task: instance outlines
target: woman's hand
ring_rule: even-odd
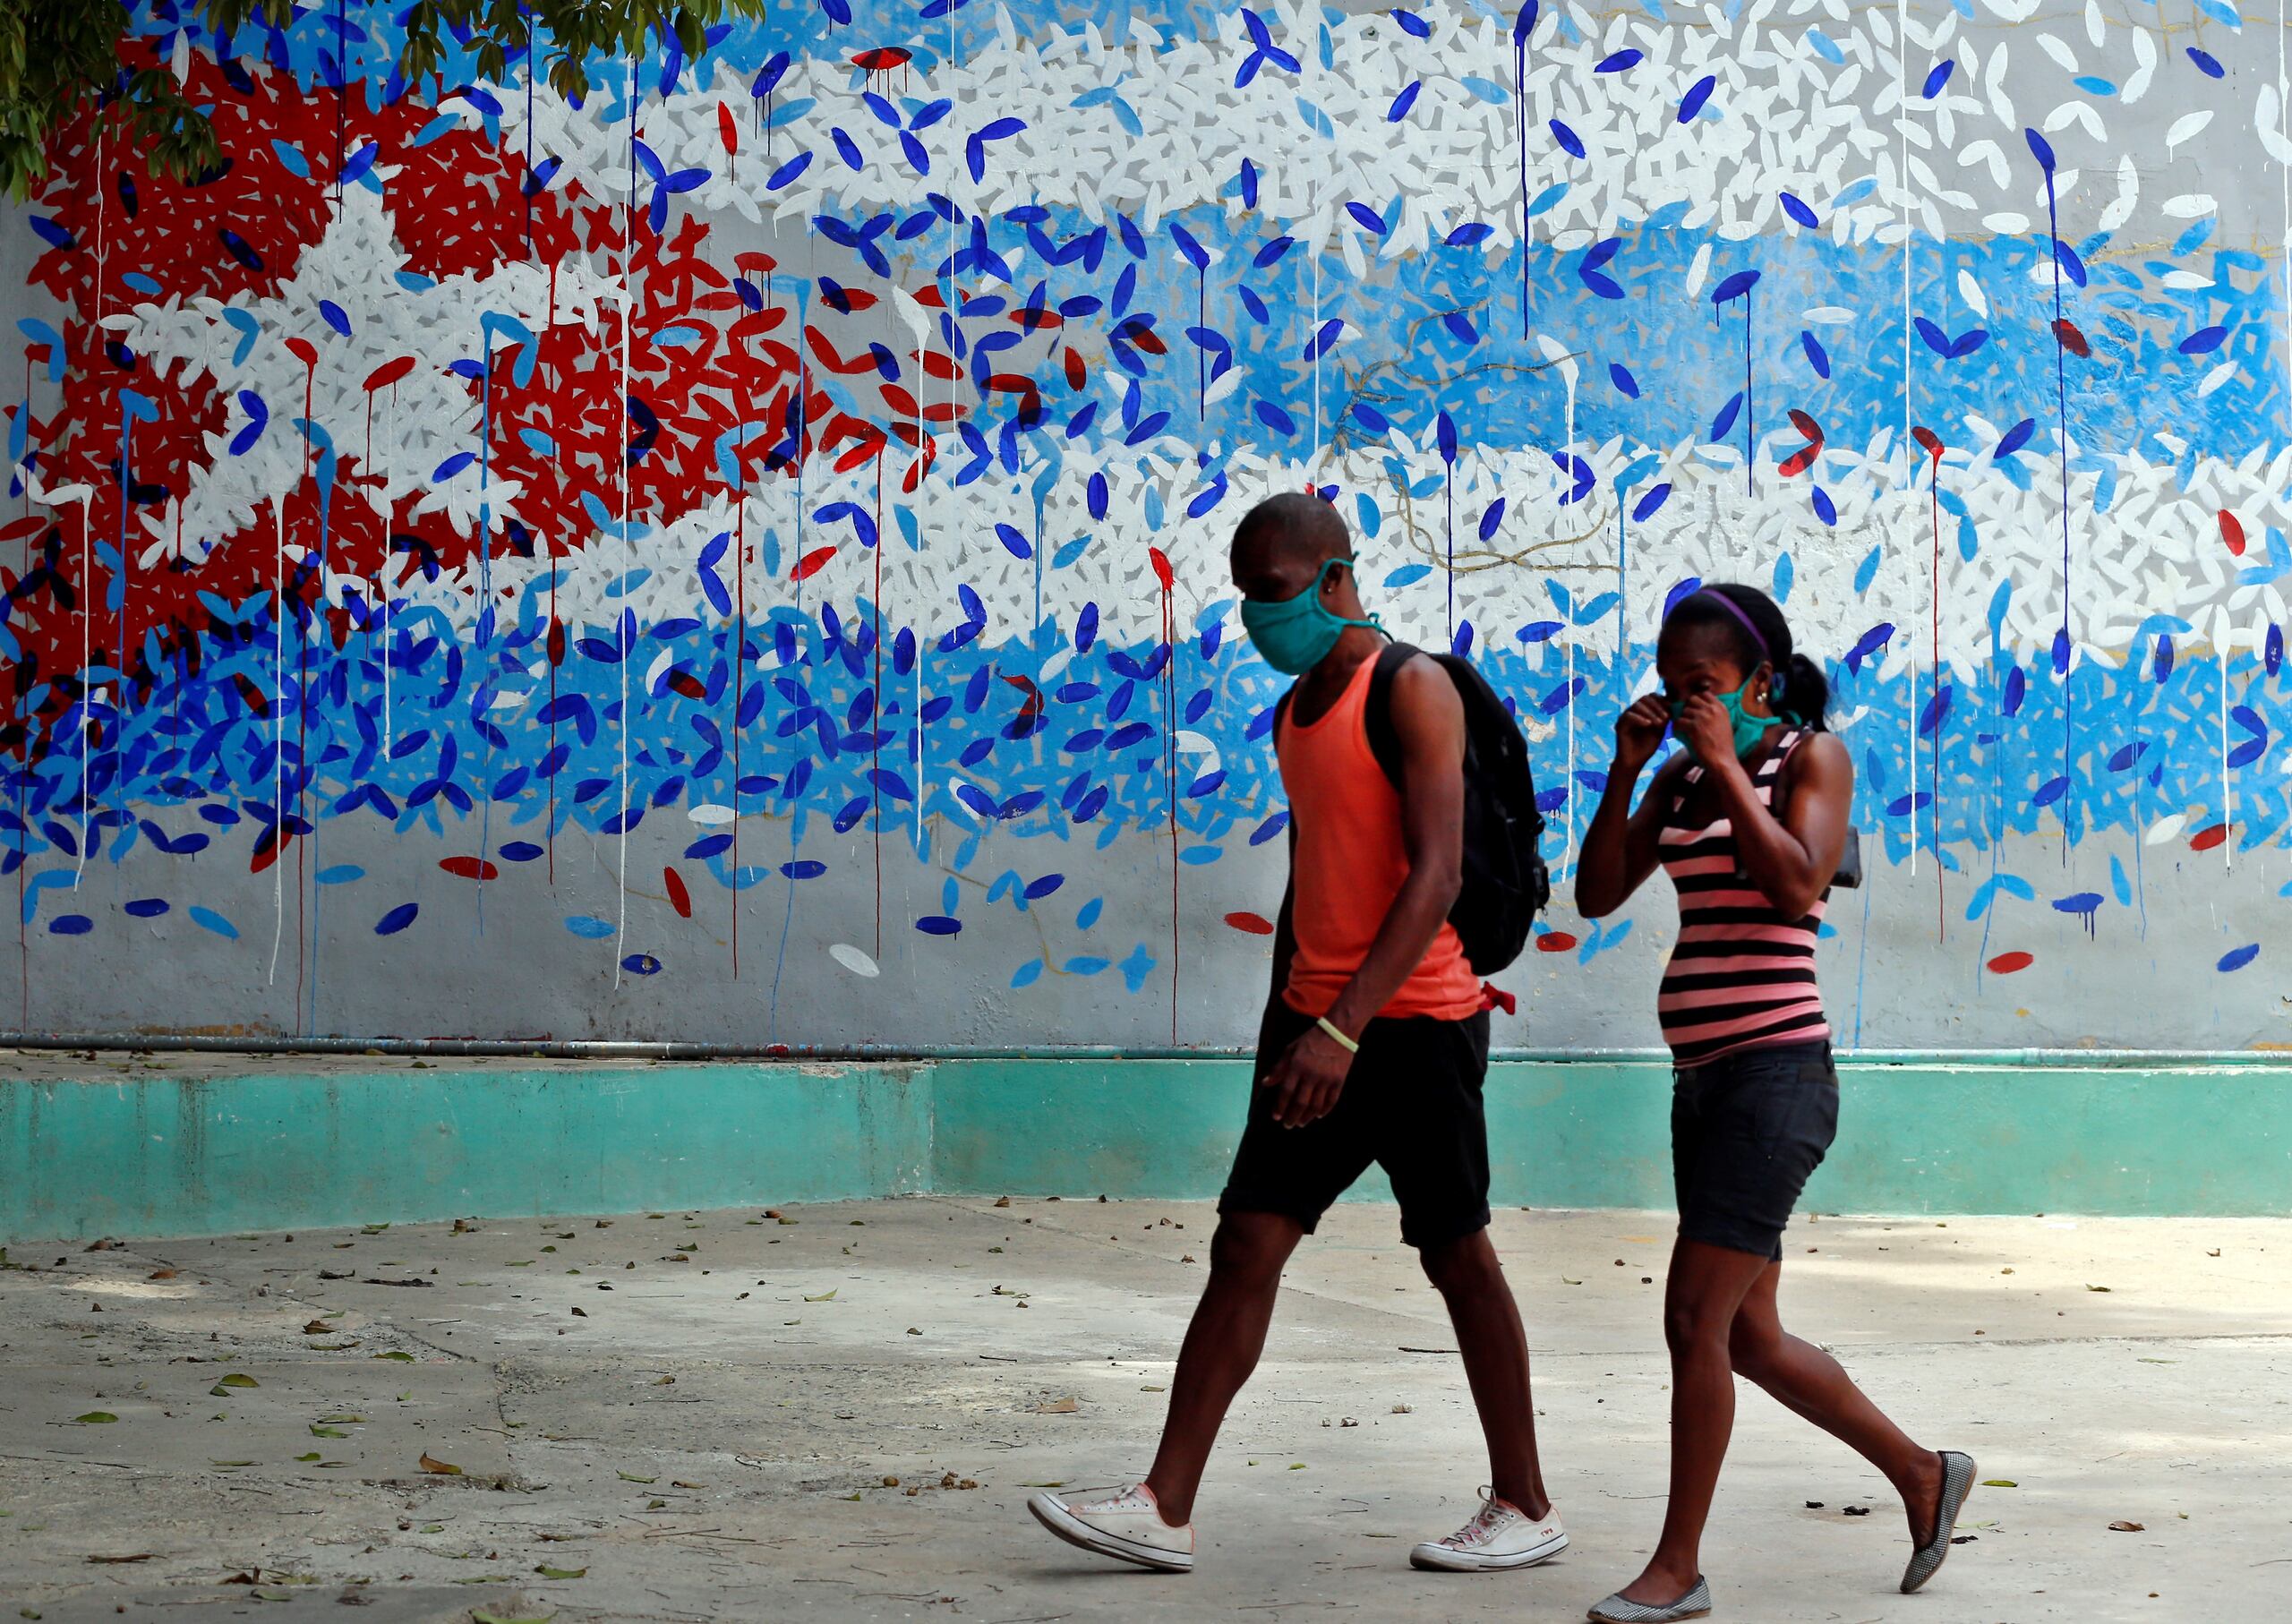
[[[1675,724],[1678,734],[1698,763],[1708,768],[1735,758],[1732,722],[1725,707],[1708,693],[1698,694],[1687,700]]]
[[[1635,775],[1653,757],[1672,722],[1666,704],[1659,695],[1651,693],[1636,701],[1621,714],[1616,724],[1616,771]]]

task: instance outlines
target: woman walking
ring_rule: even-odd
[[[1817,927],[1848,837],[1853,769],[1847,750],[1824,729],[1827,680],[1794,645],[1781,609],[1757,588],[1727,584],[1689,594],[1664,620],[1656,653],[1663,691],[1634,702],[1618,721],[1615,761],[1580,855],[1576,905],[1587,919],[1612,913],[1662,865],[1678,889],[1681,928],[1663,979],[1658,1011],[1676,1067],[1672,1129],[1679,1229],[1667,1281],[1664,1329],[1673,1370],[1670,1495],[1659,1544],[1640,1576],[1589,1610],[1604,1624],[1666,1624],[1711,1612],[1698,1549],[1732,1427],[1737,1373],[1847,1444],[1885,1473],[1903,1499],[1913,1551],[1900,1589],[1917,1591],[1942,1564],[1974,1474],[1968,1455],[1919,1447],[1864,1395],[1829,1354],[1784,1331],[1776,1314],[1782,1235],[1801,1189],[1835,1134],[1838,1091],[1814,962]],[[1658,770],[1636,813],[1632,792],[1669,727],[1686,748]]]

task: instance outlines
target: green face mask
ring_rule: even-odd
[[[1727,712],[1731,724],[1735,755],[1740,760],[1757,747],[1776,718],[1749,714],[1743,710],[1742,700],[1750,682],[1747,680],[1739,688],[1732,692],[1714,696]],[[1668,707],[1675,722],[1684,710],[1684,702],[1674,702]]]
[[[1320,586],[1331,568],[1353,564],[1348,557],[1326,560],[1311,585],[1290,598],[1270,602],[1244,599],[1240,614],[1246,633],[1262,657],[1276,670],[1293,676],[1303,675],[1326,656],[1349,626],[1382,629],[1375,617],[1360,620],[1349,620],[1331,612],[1320,601]]]

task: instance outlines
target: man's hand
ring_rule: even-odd
[[[1316,1025],[1291,1043],[1259,1085],[1275,1090],[1271,1113],[1275,1121],[1287,1127],[1302,1127],[1325,1115],[1335,1107],[1355,1057]]]
[[[1736,758],[1732,726],[1726,708],[1709,694],[1698,694],[1687,701],[1676,723],[1679,735],[1699,764],[1710,769]]]
[[[1635,775],[1653,757],[1672,722],[1667,705],[1660,695],[1651,693],[1636,701],[1621,714],[1616,724],[1616,772]]]

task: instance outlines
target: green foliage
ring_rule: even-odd
[[[131,17],[122,0],[0,0],[0,181],[21,201],[47,178],[51,135],[92,109],[98,139],[124,139],[143,154],[151,175],[194,175],[219,160],[219,146],[206,115],[183,92],[165,62],[152,61],[142,41],[123,42]],[[431,81],[466,33],[476,77],[499,82],[532,46],[540,48],[550,84],[568,98],[586,95],[592,56],[623,57],[644,53],[649,38],[675,38],[689,59],[701,55],[706,29],[726,16],[763,17],[769,0],[415,0],[403,16],[404,42],[397,64],[409,86]],[[299,13],[294,0],[206,0],[195,7],[205,28],[230,34],[252,24],[284,27]]]

